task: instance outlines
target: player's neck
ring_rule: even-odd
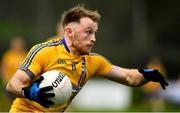
[[[74,48],[71,40],[69,40],[69,38],[64,37],[68,48],[69,48],[70,52],[71,53],[77,56],[82,56],[82,55],[78,50],[77,52],[76,48]]]

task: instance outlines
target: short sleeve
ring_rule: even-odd
[[[91,66],[93,73],[93,75],[96,76],[101,76],[105,75],[112,69],[112,65],[111,62],[101,55],[97,54],[93,54],[91,58],[92,58],[92,68]]]
[[[34,45],[36,46],[32,47],[25,59],[22,63],[20,67],[20,69],[24,71],[32,78],[33,78],[39,74],[42,70],[42,69],[44,66],[44,60],[46,59],[44,59],[46,55],[46,53],[44,49],[47,46],[44,44],[37,44],[39,45]]]

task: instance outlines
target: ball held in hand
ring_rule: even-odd
[[[60,106],[67,102],[70,98],[72,93],[72,85],[70,79],[64,74],[58,71],[52,70],[54,71],[50,71],[46,72],[43,74],[42,75],[44,78],[44,80],[40,83],[39,88],[42,88],[47,86],[51,86],[54,88],[47,93],[54,93],[55,95],[54,97],[50,97],[49,100],[50,100],[55,103],[53,104],[55,105],[49,106],[51,107],[55,107]]]

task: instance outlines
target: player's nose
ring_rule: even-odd
[[[94,34],[91,38],[92,43],[93,42],[96,42],[96,39]]]

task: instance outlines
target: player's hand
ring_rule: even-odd
[[[33,81],[29,87],[23,87],[22,90],[22,94],[24,97],[37,102],[43,106],[47,108],[49,108],[49,105],[53,105],[55,103],[51,101],[47,98],[53,97],[56,95],[53,93],[49,93],[47,92],[53,89],[53,87],[52,86],[42,87],[44,88],[39,88],[39,85],[44,78],[43,77],[42,75],[41,77],[34,81],[34,83]]]
[[[139,72],[143,74],[144,78],[148,81],[159,82],[161,86],[165,91],[166,87],[167,85],[168,87],[168,82],[167,82],[162,74],[156,69],[149,69],[143,68],[145,69],[138,69]]]

